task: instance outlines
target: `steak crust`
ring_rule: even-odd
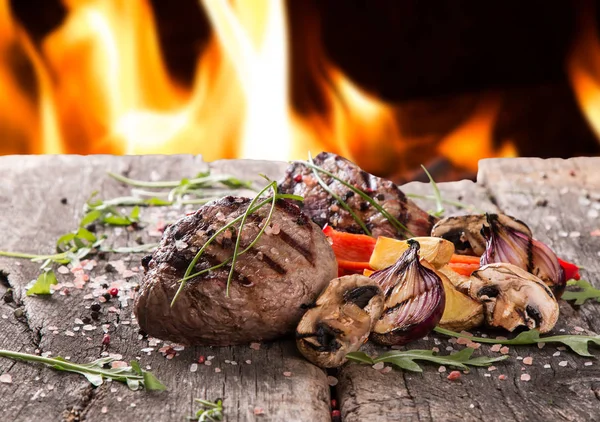
[[[306,307],[311,305],[329,281],[337,276],[337,263],[332,249],[322,231],[303,214],[297,206],[285,201],[278,201],[270,224],[258,241],[244,254],[238,257],[227,298],[226,287],[230,266],[226,265],[188,280],[172,308],[171,302],[179,286],[179,282],[197,252],[216,231],[245,212],[250,202],[247,198],[227,197],[202,207],[196,212],[181,219],[166,230],[157,249],[150,258],[144,261],[147,269],[135,303],[135,313],[141,328],[151,336],[187,345],[206,345],[225,346],[273,339],[294,331]],[[195,272],[210,268],[232,257],[239,223],[234,228],[221,233],[206,249],[195,266]],[[255,238],[268,214],[271,205],[266,205],[250,215],[244,227],[240,244],[240,251],[249,246]]]
[[[365,172],[349,160],[332,153],[323,152],[314,158],[315,164],[362,191],[409,230],[399,230],[369,202],[332,177],[320,172],[317,173],[330,190],[344,201],[364,223],[374,237],[383,236],[401,239],[418,236],[429,236],[432,228],[438,219],[421,209],[403,193],[397,185],[390,181]],[[287,169],[285,177],[279,185],[279,192],[301,195],[305,200],[299,206],[319,227],[330,225],[337,230],[360,234],[364,234],[364,230],[359,226],[351,214],[342,207],[335,198],[320,185],[312,170],[302,163],[294,163]]]

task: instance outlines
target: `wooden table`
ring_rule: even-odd
[[[119,309],[119,302],[103,305],[100,321],[91,321],[95,329],[74,331],[78,320],[90,316],[89,282],[80,289],[71,287],[69,296],[56,292],[52,297],[26,297],[24,286],[38,275],[38,265],[25,260],[0,258],[0,269],[9,274],[0,284],[0,295],[13,288],[14,301],[0,301],[0,348],[65,356],[75,362],[85,362],[98,358],[104,351],[121,354],[126,361],[137,358],[168,386],[168,392],[131,391],[116,381],[94,388],[80,375],[60,373],[38,365],[0,359],[0,374],[10,373],[13,383],[0,383],[0,412],[4,421],[75,420],[102,421],[129,420],[182,420],[194,412],[193,398],[212,400],[223,396],[226,420],[289,421],[330,421],[330,399],[336,398],[344,421],[349,421],[596,420],[600,417],[600,365],[596,359],[582,358],[567,350],[558,350],[554,345],[510,347],[510,360],[498,365],[495,371],[477,367],[454,382],[447,379],[448,372],[439,372],[437,366],[424,364],[423,374],[394,370],[385,374],[368,366],[351,364],[329,374],[302,359],[291,340],[262,344],[259,350],[246,346],[217,348],[187,347],[170,360],[157,350],[166,344],[150,346],[132,319],[131,302]],[[95,189],[102,199],[127,195],[130,189],[106,176],[107,169],[143,180],[166,180],[192,176],[208,167],[215,171],[256,178],[259,171],[278,179],[286,164],[245,161],[223,161],[207,164],[197,157],[179,156],[112,157],[108,156],[0,156],[0,249],[51,254],[58,236],[75,229],[82,213],[82,205]],[[509,213],[529,223],[536,237],[550,245],[560,256],[584,266],[583,276],[598,286],[600,239],[589,234],[600,227],[600,159],[590,158],[540,160],[526,158],[505,160],[482,160],[477,183],[465,181],[440,185],[444,198],[469,203],[481,209]],[[561,318],[554,332],[600,332],[600,304],[591,301],[577,308],[561,300]],[[145,231],[109,230],[110,242],[119,245],[156,241],[151,229],[158,219],[173,221],[185,211],[151,207],[142,211],[141,219],[151,221]],[[411,344],[410,348],[462,349],[444,336],[430,335],[427,339]],[[100,259],[96,267],[87,272],[92,280],[105,274],[108,284],[124,276]],[[139,268],[141,255],[114,255],[107,256],[108,261],[122,261],[127,269]],[[405,192],[430,194],[430,185],[414,183],[405,186]],[[201,356],[214,356],[210,365],[191,366]],[[107,351],[102,345],[104,323],[111,340]],[[73,280],[73,274],[57,274],[62,284]],[[131,284],[140,281],[141,273],[128,274]],[[486,344],[475,353],[495,355]],[[534,364],[524,366],[520,358],[531,356]],[[523,373],[531,375],[531,381],[520,381]],[[425,208],[433,208],[433,202],[421,202]],[[111,305],[120,313],[107,311]]]

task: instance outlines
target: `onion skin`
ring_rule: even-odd
[[[482,233],[486,240],[486,249],[480,260],[482,266],[492,263],[510,263],[540,278],[553,292],[557,299],[561,298],[566,286],[566,280],[564,271],[559,262],[558,258],[548,246],[525,233],[504,225],[499,222],[496,214],[486,214],[489,227],[484,226]]]
[[[395,264],[385,269],[375,272],[371,276],[381,287],[385,296],[385,304],[383,313],[372,330],[371,339],[379,344],[388,345],[402,345],[426,336],[440,322],[445,306],[445,293],[441,279],[433,269],[421,264],[418,254],[420,246],[418,242],[409,239],[410,247]]]

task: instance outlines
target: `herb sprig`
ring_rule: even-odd
[[[300,196],[289,194],[279,194],[277,191],[277,182],[271,182],[259,192],[253,199],[243,214],[234,219],[216,231],[204,244],[196,254],[188,266],[183,278],[179,282],[179,287],[171,302],[171,307],[173,306],[184,287],[187,281],[200,275],[224,266],[231,262],[231,266],[227,282],[226,295],[229,296],[229,288],[235,268],[235,262],[239,256],[245,253],[255,245],[266,229],[271,220],[275,204],[279,199],[291,199],[299,201],[304,200]],[[219,264],[195,273],[192,273],[198,261],[202,255],[210,245],[221,234],[232,227],[239,222],[240,224],[233,255]],[[244,224],[249,215],[253,213],[270,202],[271,204],[271,209],[260,230],[250,244],[243,250],[239,252],[239,245]],[[265,199],[254,205],[260,198],[260,196],[268,190],[273,190],[273,195],[269,198]]]
[[[567,301],[575,300],[575,305],[580,305],[584,303],[589,299],[596,299],[596,301],[600,302],[600,290],[593,287],[588,281],[584,280],[570,280],[567,282],[567,286],[575,286],[581,290],[575,291],[567,290],[563,293],[562,298]]]
[[[433,196],[435,200],[436,204],[436,211],[431,214],[437,217],[441,217],[444,214],[445,210],[443,203],[442,197],[438,187],[436,183],[431,175],[424,165],[420,165],[426,174],[429,180],[433,190]]]
[[[199,422],[210,421],[222,421],[224,414],[223,410],[222,399],[218,399],[214,402],[209,401],[200,399],[193,399],[197,402],[200,403],[202,407],[196,412],[195,417]]]
[[[374,358],[363,352],[353,352],[346,355],[349,360],[361,363],[372,365],[381,362],[390,363],[402,369],[417,372],[423,372],[422,368],[414,361],[424,361],[441,365],[451,366],[465,370],[470,366],[488,366],[494,363],[508,359],[507,355],[496,357],[488,357],[484,356],[473,358],[471,357],[474,351],[474,348],[466,348],[462,350],[445,356],[437,355],[431,350],[422,350],[392,351],[384,353],[379,356]]]
[[[340,183],[362,198],[372,206],[387,219],[390,224],[400,233],[409,235],[411,237],[415,237],[406,226],[399,221],[372,198],[368,194],[332,173],[315,164],[309,156],[309,161],[294,161],[294,163],[299,163],[315,171],[319,172],[328,176]]]
[[[448,336],[460,338],[466,338],[474,342],[492,344],[515,345],[529,345],[543,343],[561,343],[567,346],[580,356],[593,357],[588,348],[588,343],[591,342],[600,346],[600,335],[593,336],[577,335],[564,335],[544,337],[540,337],[539,331],[535,330],[531,330],[522,332],[513,339],[496,339],[477,337],[466,335],[438,327],[433,330]]]
[[[148,390],[163,391],[167,388],[150,372],[141,369],[137,361],[131,361],[129,366],[114,368],[106,368],[117,359],[110,357],[106,357],[98,359],[86,364],[79,364],[68,361],[61,357],[49,358],[41,356],[7,350],[0,350],[0,356],[16,360],[40,363],[59,371],[77,373],[83,375],[92,385],[97,386],[101,385],[105,379],[109,379],[127,384],[130,389],[135,391],[142,387]]]

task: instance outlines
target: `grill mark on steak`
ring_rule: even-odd
[[[256,258],[268,265],[268,267],[279,274],[283,275],[287,273],[286,269],[280,265],[268,255],[263,252],[259,251],[252,247],[246,252],[252,255]],[[259,259],[257,255],[260,253],[263,256]]]
[[[315,265],[314,258],[312,251],[306,248],[298,242],[281,228],[279,234],[280,239],[292,248],[301,254],[306,260],[308,262],[313,266]]]

